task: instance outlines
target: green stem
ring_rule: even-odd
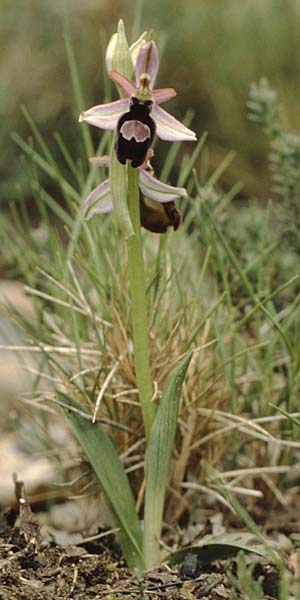
[[[150,434],[156,411],[154,403],[152,401],[152,380],[150,371],[149,348],[149,342],[147,330],[147,300],[146,296],[141,233],[140,216],[139,189],[139,170],[128,165],[128,205],[131,220],[135,234],[127,239],[128,261],[129,276],[132,305],[132,324],[134,348],[134,358],[137,384],[141,406],[147,442],[149,440]]]

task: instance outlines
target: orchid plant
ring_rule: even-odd
[[[79,120],[97,127],[114,131],[110,156],[94,157],[90,159],[96,165],[109,168],[109,178],[103,181],[90,192],[83,202],[83,212],[86,219],[113,211],[127,246],[128,270],[131,295],[131,309],[135,372],[146,438],[144,526],[142,532],[133,497],[123,466],[109,437],[94,423],[83,423],[75,412],[64,414],[82,445],[99,479],[109,505],[120,528],[120,543],[129,566],[140,571],[153,567],[159,560],[159,549],[164,503],[176,426],[181,387],[191,357],[188,353],[170,374],[158,407],[153,400],[153,385],[150,367],[147,325],[147,303],[142,246],[141,225],[154,233],[164,233],[170,225],[177,230],[181,222],[181,215],[174,202],[187,194],[186,189],[160,182],[155,176],[151,162],[153,155],[152,145],[155,135],[166,141],[196,141],[196,134],[158,105],[176,96],[176,91],[170,88],[154,89],[158,68],[158,51],[155,43],[144,34],[129,48],[125,34],[123,22],[119,21],[118,32],[113,36],[107,48],[106,63],[109,76],[117,85],[121,98],[113,102],[96,106],[80,114]]]

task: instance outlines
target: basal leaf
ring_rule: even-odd
[[[172,372],[166,384],[150,435],[149,445],[147,450],[146,467],[145,523],[144,526],[144,554],[147,568],[150,568],[159,561],[159,545],[166,489],[168,478],[171,458],[177,423],[178,409],[182,385],[192,355],[190,352],[184,359]]]
[[[251,533],[243,532],[239,533],[227,533],[217,536],[206,537],[200,545],[189,546],[181,549],[167,556],[165,561],[172,565],[183,562],[188,554],[192,554],[197,556],[200,565],[205,565],[215,560],[223,560],[237,555],[240,551],[251,552],[264,557],[270,560],[270,552],[268,548],[257,541]]]
[[[99,426],[86,419],[76,412],[64,408],[63,411],[65,419],[81,445],[99,481],[117,525],[120,529],[119,540],[128,566],[141,572],[143,568],[142,545],[142,535],[133,495],[125,472],[114,445],[110,438]],[[60,395],[64,403],[73,408],[82,410],[80,406],[68,395],[61,393]]]

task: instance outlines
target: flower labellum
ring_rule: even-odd
[[[143,101],[133,96],[130,101],[130,110],[122,116],[119,121],[117,127],[118,138],[116,144],[116,152],[118,160],[122,164],[126,164],[126,160],[131,160],[132,167],[138,167],[144,163],[148,150],[152,143],[156,130],[155,123],[151,117],[150,112],[153,104],[152,100]]]
[[[144,228],[153,233],[166,233],[169,226],[172,226],[175,231],[178,229],[182,221],[181,215],[174,202],[172,201],[161,203],[154,201],[140,193],[140,206],[141,224]]]

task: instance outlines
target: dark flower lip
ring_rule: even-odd
[[[131,100],[130,110],[121,117],[118,122],[117,127],[118,138],[116,144],[116,152],[118,160],[122,164],[126,164],[126,160],[130,160],[132,167],[136,168],[142,165],[146,158],[149,149],[152,143],[156,129],[155,123],[149,114],[152,107],[152,102],[148,100],[144,102],[134,97]]]
[[[182,222],[182,218],[181,214],[173,201],[170,202],[163,205],[166,213],[167,213],[170,223],[173,227],[174,231],[178,229]]]
[[[182,221],[181,215],[174,202],[172,201],[162,204],[151,200],[140,194],[140,204],[141,224],[144,228],[153,233],[157,233],[159,234],[166,233],[168,227],[172,226],[175,232],[178,229]]]

